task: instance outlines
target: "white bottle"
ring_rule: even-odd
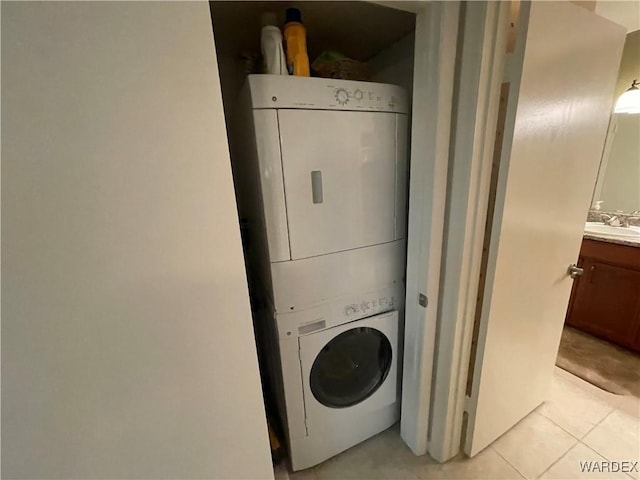
[[[269,74],[286,75],[288,74],[283,46],[283,39],[281,31],[276,25],[276,15],[271,12],[267,12],[262,15],[261,48],[263,59],[263,72]]]

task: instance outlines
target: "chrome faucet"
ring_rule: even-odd
[[[606,225],[618,227],[623,226],[623,223],[620,216],[616,215],[612,215],[603,213],[600,216],[601,221]]]
[[[623,217],[622,224],[623,227],[628,227],[632,225],[640,222],[640,210],[636,210],[631,213]]]
[[[618,214],[610,214],[604,213],[600,214],[600,220],[606,225],[617,227],[623,227],[627,228],[631,225],[637,223],[635,222],[640,222],[640,210],[636,210],[630,214],[616,213]]]

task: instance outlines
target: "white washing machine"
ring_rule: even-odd
[[[240,214],[248,223],[247,257],[253,284],[257,284],[268,307],[270,321],[256,327],[270,354],[270,369],[282,417],[286,425],[292,469],[309,468],[394,424],[399,414],[399,372],[403,315],[407,189],[407,98],[401,87],[373,83],[287,76],[250,75],[244,91],[234,133],[235,137],[234,171]]]
[[[308,311],[278,316],[278,337],[291,464],[294,471],[313,466],[353,446],[393,425],[399,419],[400,395],[401,324],[398,310],[393,310],[327,328],[323,317]],[[393,296],[388,296],[384,310],[390,308],[394,301]]]

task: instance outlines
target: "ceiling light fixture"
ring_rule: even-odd
[[[638,87],[640,84],[636,78],[632,83],[631,87],[620,96],[615,104],[614,113],[640,114],[640,90]]]

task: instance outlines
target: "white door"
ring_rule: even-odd
[[[465,451],[474,456],[545,401],[553,371],[572,283],[566,268],[577,260],[586,214],[591,199],[612,105],[612,99],[625,33],[623,29],[585,9],[566,2],[531,2],[518,97],[509,99],[509,108],[515,115],[507,119],[498,186],[471,397]]]
[[[404,236],[404,228],[396,236],[396,218],[404,218],[404,202],[397,201],[406,195],[405,178],[397,172],[405,172],[406,156],[397,154],[397,147],[405,149],[406,116],[393,113],[304,110],[278,110],[278,119],[280,131],[284,184],[292,260],[393,241]],[[399,132],[398,126],[405,127]]]

